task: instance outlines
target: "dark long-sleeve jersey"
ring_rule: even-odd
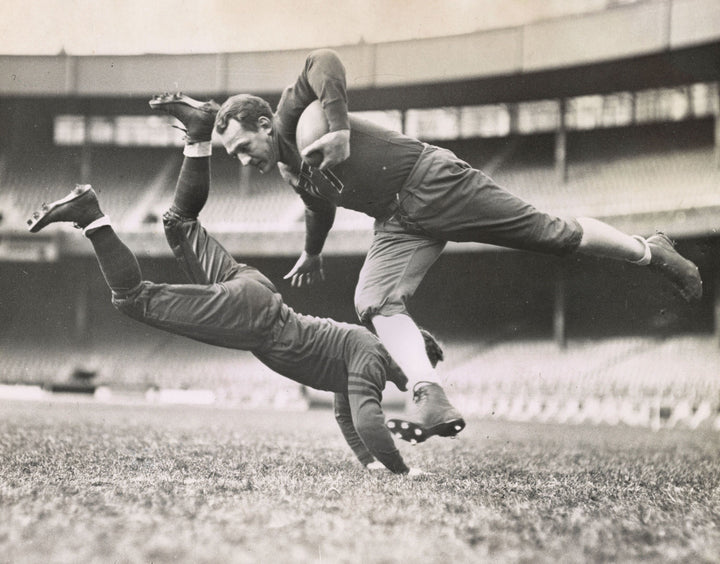
[[[279,161],[285,164],[300,179],[294,188],[302,198],[309,212],[306,216],[309,242],[314,242],[314,248],[305,250],[319,252],[329,229],[337,206],[359,211],[375,218],[384,219],[391,215],[396,198],[426,145],[420,141],[348,114],[345,70],[336,54],[329,50],[319,50],[311,53],[295,83],[284,90],[275,115],[274,139],[278,150]],[[311,167],[302,161],[296,145],[296,127],[303,110],[315,100],[320,100],[331,132],[350,128],[351,155],[345,161],[325,171]]]
[[[263,363],[280,374],[309,387],[332,392],[345,398],[337,407],[337,418],[344,436],[359,459],[366,464],[374,457],[393,472],[404,473],[408,470],[385,424],[381,405],[382,393],[388,379],[404,390],[408,379],[391,360],[375,335],[364,327],[296,313],[285,303],[272,282],[254,267],[239,263],[195,220],[166,222],[166,234],[174,253],[195,283],[189,284],[157,284],[145,280],[131,295],[113,295],[113,304],[127,315],[150,326],[216,346],[251,351]]]

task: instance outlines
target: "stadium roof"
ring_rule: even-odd
[[[375,44],[384,42],[464,34],[485,30],[520,26],[534,22],[602,11],[613,5],[631,4],[636,0],[546,0],[531,3],[526,0],[402,0],[339,0],[329,3],[324,0],[310,0],[300,3],[277,0],[258,2],[231,2],[176,0],[126,0],[119,2],[104,0],[74,0],[67,2],[52,0],[4,0],[0,5],[0,53],[14,55],[95,55],[184,54],[242,52],[306,49],[330,45]]]

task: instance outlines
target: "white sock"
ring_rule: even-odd
[[[185,144],[183,151],[183,155],[189,157],[207,157],[211,156],[212,152],[212,141],[204,141],[206,142],[201,142],[189,144],[190,143]]]
[[[111,224],[110,218],[106,215],[105,215],[95,220],[82,229],[83,235],[87,237],[89,235],[89,231],[93,231],[100,227],[105,226],[110,226]]]
[[[628,260],[633,264],[644,266],[649,265],[651,261],[651,250],[645,238],[636,235],[632,237],[640,242],[644,245],[644,255],[640,259],[636,260]]]
[[[419,330],[410,317],[404,314],[397,314],[390,316],[375,316],[372,321],[380,341],[408,379],[408,386],[412,387],[419,382],[426,382],[439,383],[438,375],[428,359],[423,338]]]

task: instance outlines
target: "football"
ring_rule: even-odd
[[[320,102],[316,99],[306,108],[301,115],[296,128],[296,143],[300,154],[309,145],[324,135],[330,130]],[[303,159],[312,166],[318,167],[323,162],[323,154],[319,151],[313,151]]]

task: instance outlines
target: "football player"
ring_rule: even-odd
[[[108,216],[103,213],[96,193],[90,185],[78,185],[67,196],[41,207],[28,221],[29,231],[35,233],[54,223],[70,222],[81,229],[92,245],[116,308],[137,321],[162,330],[216,346],[250,351],[263,363],[278,373],[304,385],[334,393],[335,415],[345,439],[361,463],[369,469],[376,469],[381,465],[396,474],[421,475],[422,470],[406,466],[386,425],[381,405],[382,393],[388,380],[402,390],[406,390],[407,378],[389,356],[377,337],[364,327],[300,314],[287,306],[271,281],[253,267],[237,262],[219,242],[207,233],[198,218],[209,195],[211,138],[217,107],[214,103],[188,104],[165,98],[152,100],[152,107],[161,106],[180,119],[187,131],[183,162],[170,208],[163,216],[166,237],[173,253],[189,280],[190,284],[159,284],[144,280],[136,257],[117,235]],[[403,430],[407,437],[420,443],[428,437],[420,427],[406,426]],[[442,354],[433,338],[427,333],[429,360],[435,364]]]
[[[216,129],[228,154],[264,173],[276,166],[306,204],[306,248],[287,276],[295,287],[314,283],[323,278],[322,250],[338,206],[360,211],[375,219],[373,240],[360,274],[354,302],[361,322],[372,326],[387,350],[409,378],[418,410],[409,419],[433,434],[452,436],[465,425],[461,415],[447,400],[436,373],[422,352],[423,338],[405,306],[448,241],[484,243],[560,256],[578,253],[626,261],[651,268],[663,275],[688,302],[702,298],[702,283],[697,267],[677,253],[671,240],[662,232],[647,238],[627,235],[599,220],[586,217],[559,217],[540,211],[496,184],[492,179],[448,151],[348,114],[345,68],[335,51],[324,49],[311,52],[297,80],[284,90],[275,113],[263,99],[243,93],[226,99],[217,116]],[[318,100],[325,120],[324,134],[299,150],[297,125],[305,109]]]

